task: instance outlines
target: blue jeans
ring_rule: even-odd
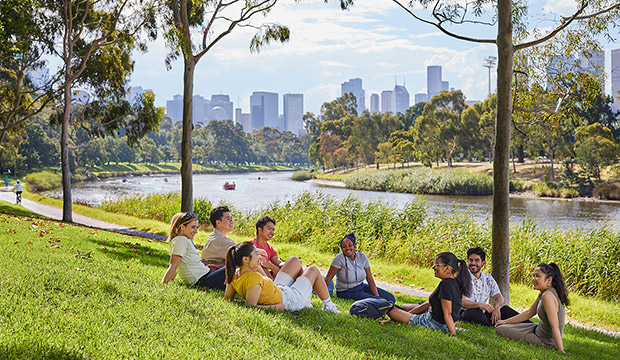
[[[428,328],[434,330],[447,331],[447,325],[439,322],[433,319],[430,311],[428,311],[420,315],[413,314],[409,320],[408,324],[414,326],[420,326]]]
[[[371,292],[368,284],[363,283],[359,285],[349,289],[342,291],[337,291],[337,297],[345,299],[359,300],[367,298],[382,298],[391,302],[395,304],[395,299],[394,295],[378,287],[377,289],[379,296],[374,296]]]
[[[203,276],[196,282],[195,286],[198,286],[213,289],[225,290],[226,287],[225,282],[225,268],[221,268],[215,271],[211,271]]]

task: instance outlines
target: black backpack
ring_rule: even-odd
[[[382,298],[366,298],[361,300],[355,301],[351,306],[350,310],[350,314],[356,316],[369,318],[376,319],[386,314],[394,308],[395,304],[389,301]]]

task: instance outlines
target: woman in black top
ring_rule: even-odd
[[[462,300],[463,295],[469,296],[472,288],[471,280],[471,276],[464,260],[459,260],[453,253],[447,252],[442,252],[436,256],[433,268],[435,277],[442,279],[437,287],[431,294],[427,302],[420,304],[407,304],[402,307],[406,310],[395,308],[388,313],[388,316],[395,321],[416,326],[422,326],[436,330],[448,331],[452,335],[456,335],[455,325],[455,321],[461,308]]]

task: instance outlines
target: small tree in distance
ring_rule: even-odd
[[[257,26],[249,22],[254,18],[267,15],[273,7],[277,4],[277,0],[170,0],[163,2],[168,9],[164,16],[164,20],[167,30],[165,34],[165,39],[170,51],[165,60],[167,67],[171,67],[173,61],[182,55],[184,68],[183,83],[183,127],[181,151],[181,210],[188,212],[193,209],[192,160],[192,132],[193,128],[192,105],[194,74],[197,63],[222,39],[238,27],[249,27],[257,30],[250,42],[250,51],[257,52],[264,45],[272,41],[286,42],[289,38],[289,29],[282,25],[265,23]]]

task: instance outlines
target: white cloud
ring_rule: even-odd
[[[568,17],[574,13],[577,9],[577,4],[575,0],[547,0],[546,4],[543,7],[543,12],[550,13]]]
[[[319,64],[319,65],[327,67],[344,67],[351,68],[352,66],[352,65],[345,63],[334,61],[333,61],[322,60],[318,62]]]

